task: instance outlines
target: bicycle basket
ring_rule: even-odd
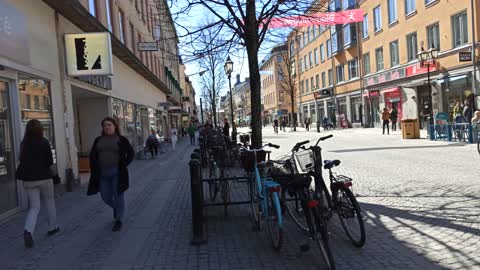
[[[253,152],[248,152],[244,151],[242,152],[241,153],[241,163],[244,169],[247,173],[252,173],[254,170],[254,165],[255,157]],[[266,151],[260,151],[258,152],[257,153],[257,164],[266,160]]]
[[[299,165],[300,166],[300,170],[303,172],[311,170],[314,168],[314,162],[313,155],[312,151],[308,150],[304,150],[306,151],[299,151],[295,153],[295,158]]]

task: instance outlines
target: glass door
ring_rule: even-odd
[[[11,137],[12,139],[11,130],[12,132],[11,121],[9,95],[9,85],[7,82],[0,80],[0,215],[8,211],[18,207],[19,199],[18,201],[17,185],[15,177],[15,162],[13,153],[14,149],[12,143]]]

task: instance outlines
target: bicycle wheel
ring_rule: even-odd
[[[210,199],[212,202],[215,201],[218,191],[218,185],[217,181],[213,180],[218,178],[217,172],[217,168],[215,164],[214,163],[210,163],[209,171],[209,175],[210,181],[208,182],[209,184],[209,195]]]
[[[316,245],[320,252],[327,266],[327,268],[332,270],[336,269],[335,262],[330,248],[329,241],[328,232],[325,221],[321,215],[318,211],[317,207],[309,208],[309,214],[312,220],[309,225],[309,229],[311,233],[312,237],[316,244]]]
[[[366,236],[364,224],[360,208],[357,201],[349,188],[341,187],[336,190],[335,198],[336,210],[343,228],[349,239],[350,239],[354,246],[361,247],[365,244]]]
[[[290,192],[286,187],[283,191],[282,198],[284,205],[293,221],[295,222],[300,229],[306,232],[308,232],[308,227],[307,223],[305,219],[305,215],[300,201],[297,192],[292,190]]]
[[[271,192],[268,196],[268,207],[266,221],[269,233],[273,248],[278,252],[281,248],[283,240],[282,221],[282,215],[279,198],[277,192]]]
[[[256,230],[260,230],[261,228],[260,215],[260,199],[258,195],[258,191],[256,187],[255,179],[255,175],[252,175],[248,183],[249,186],[250,202],[253,220],[254,224],[254,229]]]
[[[324,218],[324,219],[328,220],[330,219],[332,215],[330,209],[332,209],[333,205],[330,193],[322,177],[322,178],[315,181],[315,199],[319,200],[319,205],[321,212],[321,213]]]

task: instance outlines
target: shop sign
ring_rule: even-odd
[[[25,16],[13,7],[3,2],[5,1],[0,1],[0,55],[26,65],[30,64],[30,58],[28,42],[28,34],[25,21]]]
[[[470,52],[459,52],[459,62],[471,62],[472,60],[472,53]]]
[[[405,68],[400,68],[391,71],[383,72],[383,73],[371,76],[368,78],[364,79],[365,86],[368,86],[380,83],[383,83],[391,80],[395,80],[403,78],[406,76]]]
[[[76,79],[80,80],[87,83],[91,84],[104,89],[107,90],[112,90],[112,82],[111,78],[105,75],[101,75],[103,76],[84,76],[76,77]]]
[[[156,42],[139,42],[138,45],[139,51],[158,51],[158,43]]]
[[[84,33],[80,34],[65,34],[65,46],[66,56],[67,72],[69,76],[109,75],[113,75],[112,62],[112,52],[110,34],[108,33]]]
[[[428,72],[428,70],[429,68],[431,73],[432,72],[436,70],[436,63],[434,62],[429,65],[430,66],[417,64],[409,66],[406,69],[406,76],[408,77],[426,73]]]

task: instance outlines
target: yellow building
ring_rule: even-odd
[[[469,0],[448,1],[434,0],[417,1],[413,0],[398,0],[344,1],[319,1],[322,12],[337,11],[359,8],[364,10],[364,22],[326,27],[322,26],[301,27],[294,30],[290,35],[288,41],[296,56],[300,93],[297,98],[301,121],[308,117],[313,120],[326,114],[330,119],[337,113],[343,113],[352,125],[374,126],[379,123],[379,111],[384,108],[396,108],[403,119],[420,119],[424,128],[432,107],[434,116],[439,112],[447,112],[450,116],[454,101],[468,100],[473,104],[473,61],[459,62],[459,52],[470,52],[472,47],[472,11]],[[437,60],[429,62],[429,66],[419,63],[417,55],[422,49],[428,51],[432,45],[439,51]],[[476,19],[475,26],[475,41],[479,39],[479,25]],[[480,14],[480,8],[474,8],[477,19]],[[428,74],[430,74],[431,89],[428,84]],[[324,90],[329,90],[330,95],[326,96]],[[476,53],[478,59],[478,47]]]

